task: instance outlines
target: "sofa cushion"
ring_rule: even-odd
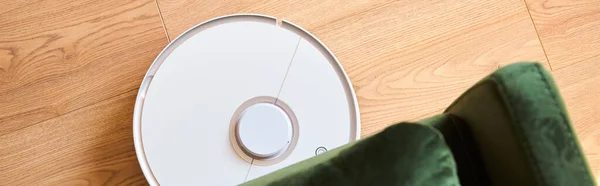
[[[573,186],[595,185],[572,127],[561,97],[550,75],[538,63],[520,63],[507,66],[498,70],[478,83],[463,94],[444,113],[460,117],[468,125],[488,175],[493,185],[534,185],[555,186],[564,185]]]

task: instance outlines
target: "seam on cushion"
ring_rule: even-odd
[[[449,118],[453,124],[452,127],[455,131],[457,131],[459,137],[461,141],[465,142],[466,141],[463,134],[461,130],[459,130],[457,126],[454,125],[455,121],[455,118],[452,118],[457,116],[452,116]],[[467,151],[466,156],[469,162],[469,166],[470,164],[472,169],[473,168],[475,167],[472,158],[469,151],[468,153]],[[478,185],[483,185],[481,182],[480,178],[478,177],[477,181]],[[461,143],[462,146],[466,148],[466,144],[465,146],[464,143]],[[448,116],[450,116],[449,114]]]
[[[534,159],[533,154],[531,150],[531,145],[528,140],[527,141],[523,135],[524,130],[520,124],[521,121],[517,117],[512,108],[512,99],[506,88],[506,87],[502,79],[497,76],[497,74],[492,74],[490,77],[494,79],[498,84],[500,86],[497,86],[502,92],[504,95],[500,94],[500,97],[505,97],[505,104],[507,105],[506,109],[509,114],[512,118],[518,125],[513,125],[516,130],[520,130],[515,134],[521,139],[517,139],[521,142],[521,144],[524,149],[526,155],[529,160],[529,163],[533,165],[534,169],[533,169],[535,176],[539,183],[543,185],[547,185],[542,177],[541,171],[539,166]],[[532,68],[530,69],[523,69],[517,73],[522,73],[523,71],[532,70],[536,70]]]
[[[551,87],[548,81],[545,77],[542,72],[542,70],[539,65],[535,65],[540,76],[540,79],[544,82],[546,90],[547,90],[551,97],[554,102],[554,105],[557,110],[558,108],[559,114],[563,122],[558,125],[565,131],[566,131],[567,136],[574,140],[569,140],[568,144],[569,144],[568,148],[576,153],[577,157],[578,155],[577,162],[580,167],[587,167],[583,162],[582,158],[581,160],[582,155],[579,149],[574,147],[576,147],[576,146],[573,141],[576,140],[571,130],[569,130],[568,126],[565,126],[569,123],[566,118],[565,114],[561,108],[558,103],[557,96],[552,92],[550,87]],[[586,182],[587,185],[594,185],[589,182],[590,180],[589,174],[586,173],[585,176],[587,178],[585,182]]]

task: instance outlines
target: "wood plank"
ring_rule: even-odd
[[[357,93],[362,121],[362,136],[369,135],[397,122],[417,119],[438,114],[466,89],[499,66],[518,61],[539,61],[545,64],[546,60],[524,2],[519,0],[497,1],[466,1],[456,0],[398,1],[384,0],[347,2],[339,0],[317,1],[223,1],[157,0],[169,35],[172,39],[193,25],[214,17],[235,13],[252,13],[265,14],[289,20],[310,31],[324,42],[339,59],[350,78]]]
[[[145,184],[134,153],[131,127],[133,102],[143,75],[153,60],[167,42],[155,2],[151,0],[135,1],[47,0],[43,1],[9,1],[0,3],[8,6],[0,11],[0,142],[0,185],[35,185],[90,184],[94,185],[109,184]]]
[[[134,183],[145,184],[145,179],[141,173],[134,151],[131,122],[133,113],[133,107],[138,90],[132,90],[96,104],[78,109],[71,112],[13,132],[0,136],[0,143],[4,144],[0,148],[0,165],[3,184],[12,185],[66,185],[82,183],[86,185],[129,185]]]
[[[571,65],[552,72],[553,75],[559,87],[572,120],[574,127],[591,168],[597,180],[600,180],[600,127],[597,126],[600,124],[600,93],[600,65],[598,65],[600,61],[600,56],[582,61],[576,64]]]
[[[551,65],[553,69],[560,69],[568,66],[600,55],[600,30],[600,1],[596,0],[580,0],[576,1],[570,0],[526,0],[541,41],[544,47]]]

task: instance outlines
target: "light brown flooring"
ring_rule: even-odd
[[[357,94],[361,111],[363,137],[399,121],[420,119],[439,113],[472,84],[500,66],[519,61],[538,61],[553,73],[564,98],[589,162],[596,176],[600,175],[600,33],[600,0],[506,0],[484,1],[445,0],[405,1],[377,0],[343,1],[339,0],[315,1],[272,1],[256,0],[240,1],[150,0],[124,1],[60,0],[22,1],[0,0],[0,109],[0,185],[147,185],[138,165],[132,141],[132,112],[138,87],[145,72],[155,57],[168,42],[190,27],[213,17],[235,13],[252,13],[265,14],[289,20],[307,29],[324,42],[338,58],[351,79]]]

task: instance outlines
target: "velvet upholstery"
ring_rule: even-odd
[[[325,186],[334,185],[421,185],[454,186],[459,184],[451,151],[445,144],[442,135],[431,127],[423,125],[405,123],[392,126],[375,135],[312,158],[262,177],[245,183],[244,185],[321,185]]]
[[[566,109],[557,89],[550,75],[539,63],[517,63],[500,69],[485,78],[468,90],[453,103],[444,113],[461,118],[468,127],[476,144],[473,149],[477,150],[482,160],[488,177],[493,185],[533,185],[556,186],[562,185],[569,186],[575,185],[582,186],[595,184],[573,130]],[[465,162],[456,162],[460,166]]]
[[[469,89],[449,106],[444,113],[412,124],[403,123],[391,126],[378,134],[338,148],[246,183],[245,185],[460,185],[466,186],[481,185],[576,186],[596,185],[594,181],[576,137],[563,102],[549,73],[538,63],[518,63],[504,67],[489,75]]]

